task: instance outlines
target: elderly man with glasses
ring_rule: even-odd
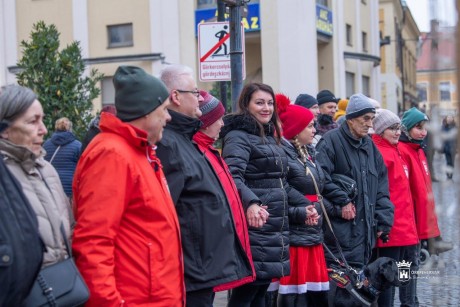
[[[214,171],[206,156],[198,150],[197,144],[192,140],[193,135],[199,130],[202,124],[199,118],[202,114],[198,106],[205,100],[200,94],[193,76],[193,72],[189,67],[180,65],[169,65],[161,71],[160,77],[167,87],[170,94],[171,103],[168,108],[172,119],[165,127],[163,139],[158,143],[157,153],[162,163],[181,226],[182,245],[184,254],[184,269],[186,292],[186,306],[213,306],[214,288],[232,282],[236,286],[252,280],[252,272],[251,261],[242,248],[237,235],[229,202],[218,176]]]

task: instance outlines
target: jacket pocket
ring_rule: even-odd
[[[158,252],[154,251],[153,245],[151,242],[147,243],[148,250],[148,254],[149,260],[148,258],[149,268],[148,274],[149,282],[149,294],[150,298],[155,297],[155,293],[157,292],[159,288],[160,282],[157,277],[159,273],[159,270],[161,270],[160,263],[164,263],[164,261],[160,261],[158,258]]]

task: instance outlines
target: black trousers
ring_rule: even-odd
[[[189,307],[212,307],[215,295],[213,288],[206,288],[208,289],[204,289],[195,291],[190,291],[186,292],[186,306]]]
[[[265,307],[265,295],[269,286],[269,283],[265,284],[259,284],[249,283],[251,284],[246,284],[236,288],[232,290],[231,296],[229,301],[227,307]]]

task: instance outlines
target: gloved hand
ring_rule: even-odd
[[[380,239],[381,239],[383,243],[387,243],[389,240],[389,233],[383,233],[380,235]]]

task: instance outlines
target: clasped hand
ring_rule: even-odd
[[[305,222],[306,224],[311,226],[319,224],[318,223],[318,219],[319,221],[320,216],[317,211],[314,205],[310,205],[306,207],[307,218]]]
[[[259,228],[263,226],[267,221],[269,216],[269,214],[267,210],[268,207],[263,205],[253,204],[248,207],[247,212],[247,219],[249,226]]]
[[[348,220],[354,219],[356,215],[356,209],[353,203],[349,202],[351,203],[349,203],[343,207],[342,208],[342,218]]]

